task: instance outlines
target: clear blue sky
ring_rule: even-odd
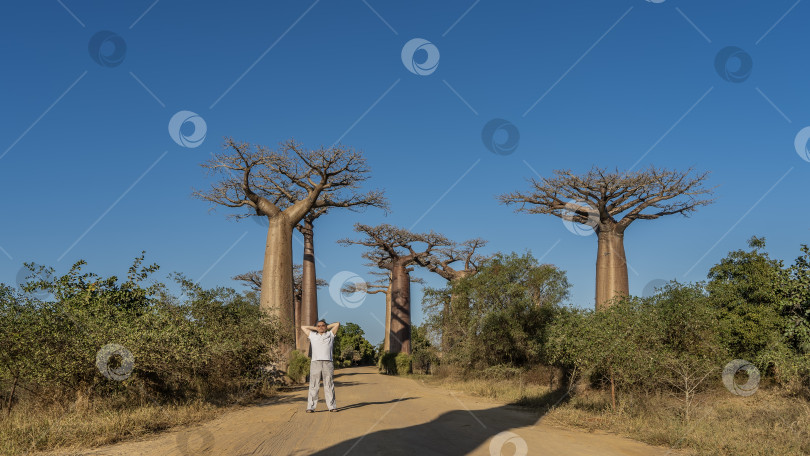
[[[454,1],[442,2],[325,1],[223,2],[169,1],[92,2],[64,0],[4,3],[0,17],[1,51],[0,198],[0,281],[13,284],[24,260],[54,266],[61,275],[78,259],[88,260],[87,271],[122,275],[141,250],[161,266],[160,276],[179,270],[207,287],[236,284],[229,277],[262,266],[265,233],[259,223],[227,221],[228,208],[210,212],[208,203],[191,198],[192,188],[205,188],[210,182],[199,166],[228,137],[273,146],[291,136],[311,147],[338,141],[363,150],[374,173],[369,187],[385,187],[394,212],[386,217],[373,210],[361,215],[336,212],[316,221],[318,275],[327,280],[343,270],[367,277],[361,249],[337,246],[335,240],[354,235],[352,223],[389,223],[416,230],[436,230],[458,241],[479,236],[491,241],[486,252],[529,251],[566,271],[573,286],[571,303],[583,307],[593,306],[596,238],[573,235],[553,216],[516,214],[496,201],[494,195],[527,187],[525,178],[563,167],[582,173],[593,165],[623,169],[650,165],[709,170],[718,201],[688,218],[677,216],[632,224],[626,238],[631,293],[639,294],[654,279],[703,280],[710,266],[754,235],[766,236],[772,256],[791,262],[807,239],[810,223],[805,200],[810,164],[798,155],[793,140],[810,122],[809,61],[804,50],[810,4],[787,0],[763,2],[606,0],[539,2]],[[357,309],[337,306],[324,288],[318,298],[326,319],[359,322],[374,343],[382,339],[383,298],[371,295]],[[506,119],[520,131],[517,149],[507,156],[491,153],[482,142],[482,127],[494,118]],[[182,147],[168,134],[169,119],[183,109],[204,118],[207,137],[196,147]],[[402,47],[415,37],[430,41],[440,53],[437,67],[420,76],[402,64]],[[753,63],[750,73],[733,57],[725,68],[744,81],[725,81],[714,66],[717,53],[729,46],[737,46]],[[422,322],[420,286],[413,289],[413,321]],[[435,287],[443,281],[419,271]],[[421,49],[414,57],[420,64],[428,53]],[[180,131],[187,136],[194,130],[186,123]],[[504,129],[494,139],[506,141]]]

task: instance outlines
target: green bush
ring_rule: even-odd
[[[287,374],[290,379],[297,383],[304,383],[310,372],[310,359],[304,354],[295,349],[292,353]]]
[[[78,397],[120,397],[123,403],[183,401],[193,399],[222,402],[252,394],[276,377],[265,368],[274,361],[270,355],[278,344],[278,331],[271,318],[261,312],[257,295],[243,295],[230,288],[203,289],[180,275],[174,276],[183,291],[182,298],[171,295],[163,283],[147,279],[158,270],[158,265],[142,266],[143,255],[129,269],[125,278],[103,277],[82,271],[85,261],[78,261],[63,277],[53,276],[29,264],[32,271],[21,292],[0,284],[0,390],[9,392],[15,384],[13,403],[42,401],[44,397],[65,403]]]
[[[400,375],[407,374],[412,372],[412,356],[404,353],[398,353],[395,358],[396,371],[395,374]]]
[[[395,360],[397,354],[389,352],[383,352],[380,356],[377,363],[380,372],[384,374],[396,375],[397,371],[397,368]]]
[[[434,334],[443,352],[442,361],[461,367],[468,371],[477,372],[491,366],[502,364],[522,366],[548,362],[544,347],[548,327],[554,319],[558,307],[567,297],[570,286],[563,271],[551,265],[541,264],[529,252],[523,255],[498,253],[480,264],[477,273],[451,282],[445,289],[428,289],[424,291],[423,308],[427,319],[424,330]],[[419,345],[414,345],[414,353],[420,351]],[[419,326],[417,335],[421,336],[423,328]]]
[[[522,369],[503,364],[499,365],[491,366],[481,371],[481,377],[494,380],[507,380],[520,377],[520,376],[523,371]]]
[[[349,366],[353,362],[359,364],[372,364],[375,359],[375,348],[364,337],[364,332],[357,323],[348,322],[339,326],[335,339],[333,349],[333,358],[337,364],[338,360],[340,363],[335,366]],[[343,361],[349,361],[347,364]]]
[[[415,373],[431,374],[434,366],[438,364],[438,357],[434,349],[431,347],[416,351],[412,355],[412,368]]]

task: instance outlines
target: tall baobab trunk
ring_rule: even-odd
[[[303,332],[298,330],[302,324],[302,301],[300,295],[295,294],[294,299],[294,324],[296,339],[295,350],[302,351],[305,346],[302,342],[302,336]]]
[[[301,231],[304,241],[304,250],[302,272],[302,290],[301,307],[301,325],[315,326],[318,314],[316,272],[314,250],[314,236],[313,223],[305,217]],[[307,347],[309,342],[306,334],[302,331],[298,331],[298,343],[300,347]]]
[[[596,266],[596,309],[601,310],[608,307],[612,298],[616,296],[629,296],[629,285],[626,259],[623,241],[624,235],[623,230],[616,229],[616,227],[605,228],[601,226],[597,228],[598,246]]]
[[[262,275],[262,283],[260,303],[261,308],[278,319],[282,338],[281,347],[286,359],[294,345],[295,338],[294,325],[295,318],[294,313],[293,271],[292,252],[292,234],[293,224],[290,223],[286,214],[281,213],[274,217],[268,217],[269,224]]]
[[[391,278],[389,275],[389,281],[386,294],[386,308],[384,317],[385,319],[385,331],[383,347],[384,351],[390,351],[390,339],[391,323],[392,301],[392,291],[393,283]]]
[[[400,353],[411,354],[411,347],[410,335],[411,330],[410,307],[410,281],[409,272],[406,265],[402,261],[394,260],[392,267],[392,286],[390,336],[389,346],[392,353]]]

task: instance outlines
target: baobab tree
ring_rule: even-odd
[[[386,305],[384,313],[384,330],[383,351],[390,351],[390,332],[392,301],[392,283],[390,270],[382,273],[378,272],[371,272],[372,275],[383,275],[378,281],[374,282],[347,283],[341,290],[342,293],[351,294],[358,292],[369,294],[374,294],[383,293],[385,297],[385,301]],[[421,278],[410,276],[411,283],[423,284],[424,282]],[[408,268],[409,273],[413,271],[413,268]]]
[[[473,275],[477,272],[479,264],[487,258],[481,255],[476,251],[486,245],[487,241],[476,237],[459,244],[454,244],[450,246],[436,249],[431,255],[417,259],[417,264],[439,275],[450,283]],[[453,334],[452,325],[442,325],[442,332],[441,337],[442,351],[446,352],[454,345],[457,334]],[[455,295],[450,295],[450,301],[442,310],[442,321],[452,320],[450,314]],[[455,268],[451,265],[461,261],[461,266]]]
[[[301,222],[296,227],[302,235],[304,247],[303,256],[303,264],[300,322],[296,322],[296,329],[302,325],[314,326],[319,315],[317,297],[317,293],[314,239],[314,221],[328,212],[333,208],[347,208],[354,211],[358,211],[370,207],[376,207],[382,209],[387,213],[389,209],[388,203],[381,191],[372,191],[365,193],[353,193],[345,195],[336,195],[332,193],[324,192],[311,211],[307,213]],[[308,345],[307,335],[300,331],[296,331],[297,339],[297,349]]]
[[[437,249],[430,255],[417,259],[417,264],[439,275],[449,282],[473,275],[477,270],[478,266],[485,258],[476,251],[485,246],[488,242],[479,238],[475,238],[464,242],[460,244],[453,244],[447,247]],[[462,261],[461,268],[456,269],[450,265]]]
[[[300,327],[304,322],[304,315],[302,303],[303,291],[303,265],[295,264],[293,269],[294,291],[294,319],[296,326]],[[253,270],[233,277],[232,279],[242,282],[255,292],[260,294],[262,279],[262,271]],[[300,351],[308,351],[310,347],[305,333],[298,331],[296,339],[296,349]],[[315,280],[315,289],[328,285],[326,281],[319,278]]]
[[[256,215],[268,217],[268,228],[262,273],[261,308],[280,321],[283,340],[287,341],[281,351],[288,355],[295,336],[294,317],[292,244],[292,230],[311,210],[332,205],[346,198],[344,191],[354,196],[361,183],[369,178],[370,172],[361,153],[343,145],[309,150],[293,140],[284,141],[276,151],[260,145],[252,146],[248,143],[226,138],[222,151],[214,154],[212,159],[200,165],[210,173],[219,177],[208,191],[194,191],[195,197],[230,208],[250,208],[253,214],[245,212],[228,215],[234,218],[243,218]]]
[[[389,334],[389,352],[411,354],[410,288],[412,266],[419,259],[429,256],[435,248],[452,245],[450,241],[442,235],[433,232],[427,233],[413,233],[408,230],[386,224],[382,224],[374,227],[357,223],[354,230],[365,235],[361,240],[344,239],[337,242],[343,245],[360,245],[370,248],[362,255],[373,265],[391,272],[391,318]]]
[[[608,172],[604,169],[595,167],[583,175],[576,175],[569,170],[554,170],[554,177],[530,179],[532,189],[527,192],[514,192],[497,196],[501,203],[508,205],[518,205],[516,212],[554,215],[568,221],[589,226],[597,234],[598,244],[596,267],[596,287],[595,300],[597,310],[604,308],[617,296],[629,295],[629,287],[624,242],[624,235],[628,226],[636,220],[651,220],[667,215],[680,214],[687,216],[697,208],[712,203],[713,199],[703,197],[711,194],[712,190],[703,186],[709,172],[693,173],[692,167],[684,172],[651,167],[645,170]]]

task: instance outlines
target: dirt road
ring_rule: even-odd
[[[427,386],[414,380],[377,374],[373,367],[339,369],[336,374],[336,395],[339,413],[328,413],[321,398],[317,413],[305,414],[306,389],[286,392],[270,404],[250,407],[228,413],[205,424],[163,434],[147,440],[114,445],[77,454],[88,455],[159,455],[178,456],[201,455],[354,455],[406,455],[410,456],[453,455],[585,455],[602,456],[621,455],[646,456],[667,454],[667,449],[654,447],[612,435],[563,430],[544,425],[539,414],[446,390]]]

